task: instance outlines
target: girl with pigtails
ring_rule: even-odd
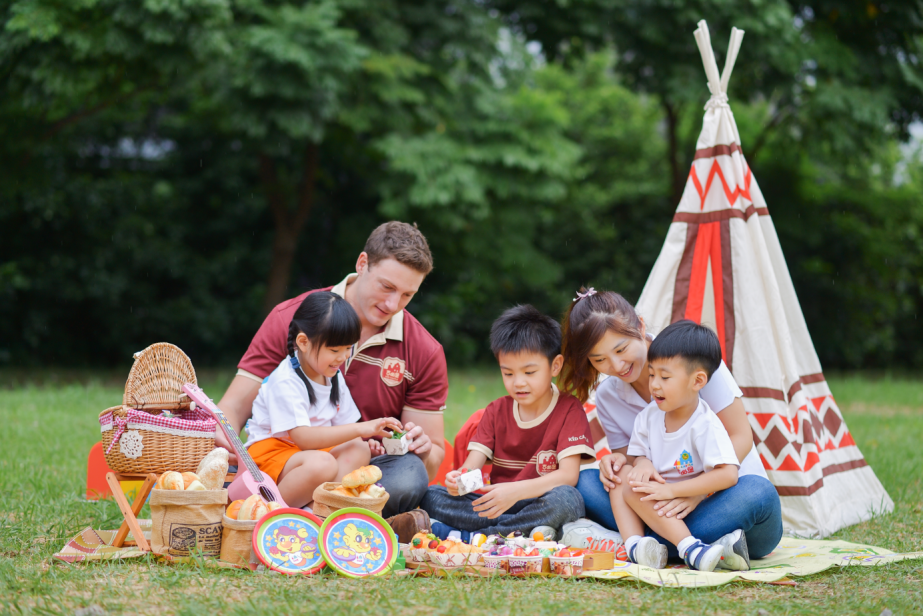
[[[354,344],[359,340],[361,327],[358,316],[348,302],[331,291],[308,294],[295,313],[290,325],[287,346],[288,354],[264,381],[253,404],[253,415],[248,425],[247,450],[260,469],[274,479],[284,500],[291,506],[301,507],[311,503],[315,488],[325,482],[342,480],[343,476],[369,463],[372,452],[366,439],[389,436],[389,430],[402,431],[401,422],[391,417],[356,423],[362,418],[339,369],[348,359]]]

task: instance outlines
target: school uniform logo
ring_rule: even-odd
[[[674,462],[674,466],[680,475],[686,475],[694,472],[692,457],[688,451],[684,450],[679,459]]]
[[[380,374],[381,378],[384,383],[391,387],[397,386],[403,382],[406,364],[404,360],[392,357],[387,357],[383,360]]]
[[[554,471],[558,470],[558,462],[556,452],[552,450],[546,450],[538,453],[536,457],[536,467],[537,473],[541,476],[543,476]]]

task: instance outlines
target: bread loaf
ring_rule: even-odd
[[[184,483],[182,475],[180,473],[173,471],[166,471],[161,477],[158,483],[160,484],[160,489],[175,490],[184,490]]]
[[[188,490],[190,485],[195,481],[200,481],[199,477],[194,473],[186,472],[181,473],[184,483],[184,489]]]
[[[226,449],[220,448],[215,448],[201,460],[195,473],[203,485],[210,490],[220,489],[224,486],[225,478],[227,474],[229,463],[229,453]]]
[[[341,482],[343,486],[349,488],[353,488],[376,483],[381,479],[382,475],[381,471],[377,466],[369,465],[360,468],[346,475]]]

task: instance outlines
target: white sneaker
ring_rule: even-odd
[[[652,537],[642,537],[628,552],[629,561],[640,565],[658,569],[664,569],[667,563],[668,553],[667,547]]]
[[[563,533],[561,542],[570,547],[578,549],[588,549],[600,551],[616,552],[619,546],[623,544],[622,536],[618,532],[610,530],[586,518],[582,518],[572,523],[565,524],[562,529]]]
[[[723,558],[724,550],[724,546],[717,544],[705,544],[700,541],[698,541],[688,548],[684,557],[684,560],[689,568],[700,571],[711,572],[715,570]]]
[[[738,529],[718,539],[713,545],[720,545],[724,548],[723,557],[718,566],[723,569],[739,571],[748,571],[750,568],[750,562],[748,548],[745,535],[742,530]]]
[[[549,526],[545,525],[534,527],[528,536],[533,539],[535,535],[538,532],[542,533],[544,541],[550,541],[554,540],[556,533],[555,529]]]

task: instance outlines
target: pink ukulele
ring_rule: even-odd
[[[238,458],[238,470],[235,478],[228,488],[228,493],[230,500],[241,500],[258,493],[265,502],[275,501],[284,507],[288,506],[281,497],[278,487],[268,475],[263,474],[251,458],[236,432],[223,413],[204,392],[196,385],[189,383],[183,386],[183,392],[199,407],[208,410],[219,424],[232,446]],[[245,468],[240,467],[241,462]]]

